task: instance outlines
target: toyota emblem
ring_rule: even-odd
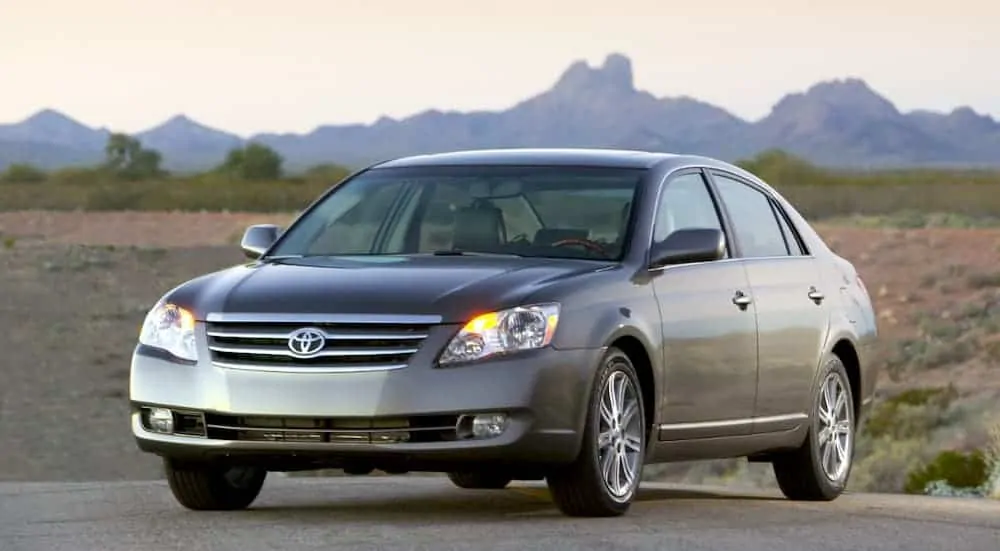
[[[297,330],[290,335],[288,341],[288,347],[292,354],[299,357],[309,357],[314,356],[323,350],[325,343],[325,334],[320,329],[314,328],[303,328]]]

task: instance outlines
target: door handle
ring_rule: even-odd
[[[807,295],[809,298],[817,304],[820,304],[824,300],[825,296],[822,292],[818,291],[815,287],[810,287],[809,291]]]
[[[748,295],[746,295],[743,291],[737,290],[734,295],[732,299],[733,304],[737,305],[742,310],[746,310],[747,306],[752,303],[752,298]]]

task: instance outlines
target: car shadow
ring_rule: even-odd
[[[451,488],[422,488],[419,492],[407,491],[380,490],[379,496],[353,494],[339,498],[333,491],[330,496],[298,496],[293,492],[284,492],[280,495],[265,496],[247,511],[239,514],[247,515],[256,520],[294,520],[299,522],[328,521],[332,518],[347,521],[388,521],[419,524],[431,521],[486,522],[495,523],[506,518],[561,516],[545,486],[519,486],[515,485],[503,490],[462,490]],[[669,507],[671,503],[684,501],[688,507],[691,501],[780,501],[781,497],[693,489],[641,488],[634,502],[634,509],[650,504]]]

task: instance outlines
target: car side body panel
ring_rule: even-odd
[[[757,399],[754,414],[756,418],[770,420],[756,423],[755,432],[793,428],[807,419],[811,401],[810,392],[816,371],[821,363],[823,346],[829,329],[829,302],[814,303],[808,296],[810,287],[818,284],[819,272],[814,257],[799,256],[767,259],[747,259],[744,263],[747,270],[756,309],[760,361]]]
[[[744,309],[732,302],[736,292],[749,292],[748,280],[743,265],[737,261],[720,261],[698,264],[669,267],[658,274],[654,281],[654,288],[661,308],[664,372],[663,415],[660,420],[659,437],[663,440],[679,440],[695,438],[710,438],[748,434],[752,427],[747,421],[753,416],[757,382],[757,332],[753,306]]]

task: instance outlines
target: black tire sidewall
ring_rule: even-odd
[[[245,509],[259,496],[269,472],[259,468],[250,469],[245,485],[234,485],[226,478],[227,468],[214,465],[176,462],[169,459],[163,459],[164,467],[169,486],[174,495],[184,506],[198,510],[226,510]]]

